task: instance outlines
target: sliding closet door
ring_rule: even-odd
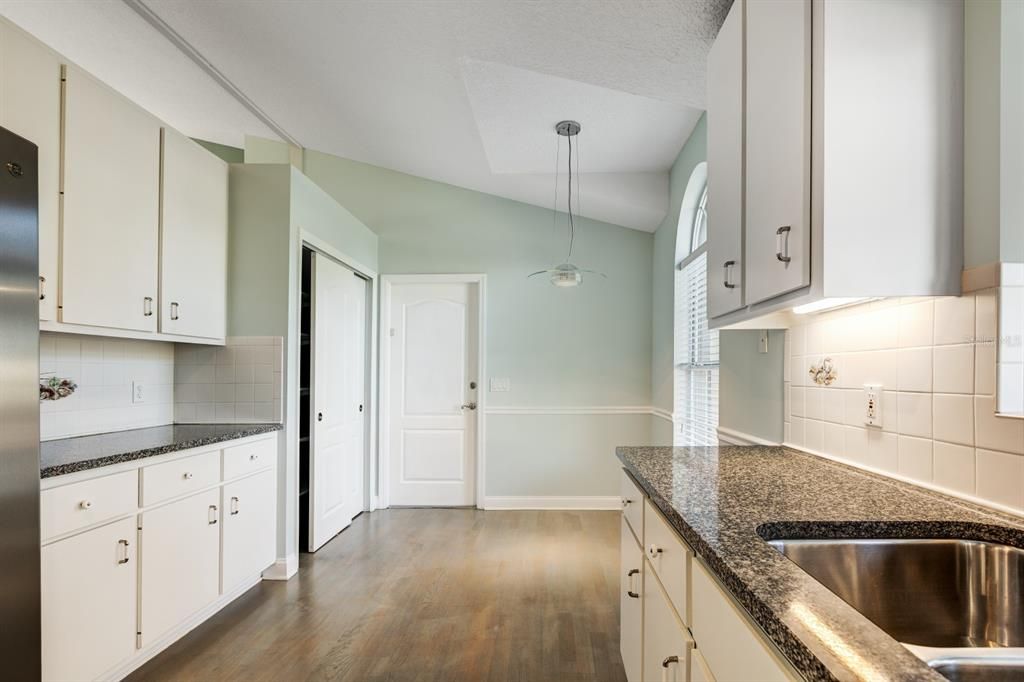
[[[366,362],[366,282],[352,271],[323,255],[313,254],[313,263],[311,376],[312,406],[311,413],[309,550],[314,551],[351,523],[352,519],[364,509],[364,465]]]

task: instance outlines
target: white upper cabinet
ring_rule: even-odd
[[[958,295],[963,261],[963,2],[959,0],[908,3],[849,0],[760,0],[734,5],[708,57],[709,311],[715,326],[739,324],[780,309],[835,298]],[[727,276],[725,263],[736,260],[733,272]]]
[[[64,208],[62,242],[61,322],[149,332],[157,331],[159,183],[160,121],[76,67],[67,67],[65,92]]]
[[[39,315],[41,320],[56,320],[58,299],[58,250],[60,183],[60,144],[61,60],[58,55],[7,22],[0,22],[0,125],[38,146],[38,195],[40,304]]]
[[[163,128],[161,223],[160,244],[161,263],[160,276],[160,332],[170,334],[223,340],[226,330],[226,278],[228,211],[228,165],[183,135],[171,129]]]
[[[743,162],[744,112],[744,0],[735,0],[708,56],[707,101],[708,193],[707,200],[708,222],[708,316],[716,317],[743,307],[743,194],[744,172]]]
[[[746,235],[746,295],[748,303],[755,303],[807,286],[810,282],[811,50],[811,0],[758,0],[746,4]]]

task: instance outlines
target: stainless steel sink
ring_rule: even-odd
[[[1024,660],[1011,658],[980,658],[961,657],[957,658],[943,658],[928,662],[931,667],[952,682],[1020,682],[1024,677]]]
[[[988,542],[951,539],[922,540],[912,539],[781,539],[768,542],[775,548],[898,641],[925,647],[1024,647],[1024,550]],[[997,677],[974,677],[969,665],[962,660],[934,661],[934,668],[951,679],[1002,679]],[[970,665],[981,665],[972,659]]]

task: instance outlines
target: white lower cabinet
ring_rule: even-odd
[[[143,513],[141,517],[141,588],[140,629],[142,647],[151,644],[177,625],[217,599],[219,589],[220,535],[219,523],[221,517],[219,489],[213,489]]]
[[[689,666],[689,655],[693,647],[693,642],[686,627],[680,620],[659,580],[648,571],[643,596],[643,680],[651,682],[687,682],[687,673]]]
[[[222,506],[224,510],[222,533],[223,555],[221,583],[221,593],[226,592],[270,566],[275,560],[275,534],[267,530],[274,528],[276,521],[276,484],[274,471],[268,470],[225,485],[222,490]]]
[[[61,681],[95,679],[135,652],[137,605],[136,518],[131,517],[49,544],[41,549],[43,680]]]
[[[644,578],[643,571],[644,565],[643,552],[624,517],[621,523],[620,619],[620,650],[628,682],[641,682],[642,678],[643,644],[642,639]]]

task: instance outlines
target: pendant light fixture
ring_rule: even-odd
[[[531,273],[528,278],[547,274],[552,285],[559,287],[575,287],[582,284],[584,273],[591,273],[606,277],[602,272],[582,269],[572,263],[572,255],[575,238],[575,228],[573,210],[573,141],[581,130],[581,126],[578,122],[571,120],[564,120],[555,125],[555,131],[558,136],[568,138],[568,182],[567,203],[568,225],[568,249],[565,261],[551,268]],[[554,210],[557,218],[557,196],[558,164],[556,155],[555,190],[555,206]],[[578,152],[577,148],[577,176],[576,180],[577,210],[579,202],[579,185]]]

